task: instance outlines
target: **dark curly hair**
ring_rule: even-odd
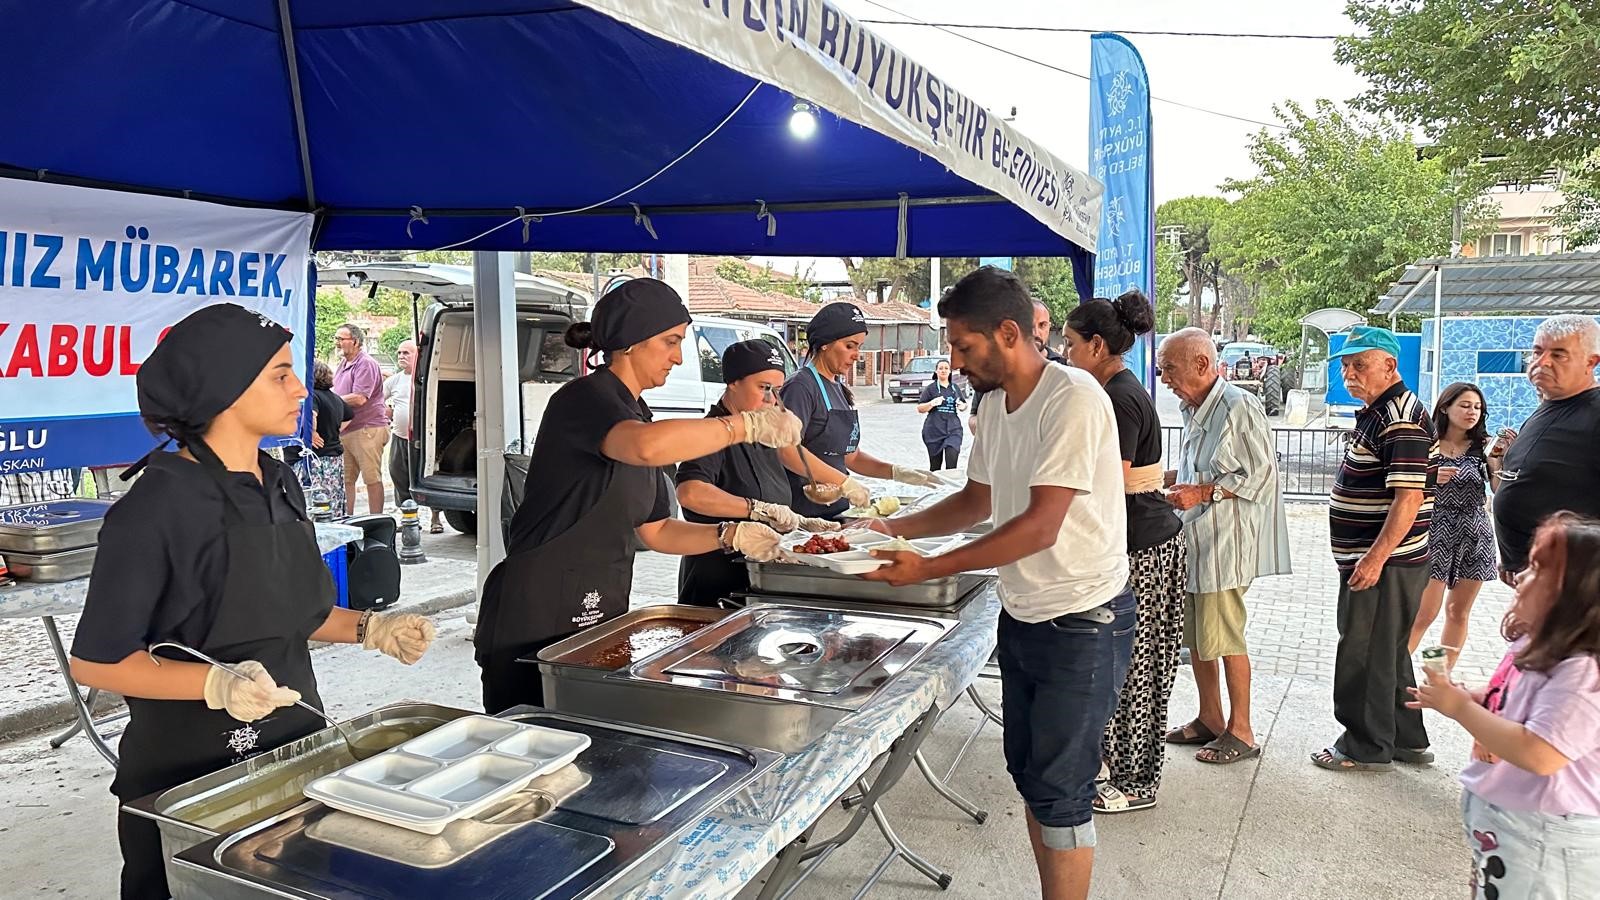
[[[1439,400],[1432,413],[1435,434],[1440,441],[1445,438],[1448,432],[1449,424],[1447,409],[1463,394],[1470,390],[1477,395],[1481,405],[1481,413],[1478,421],[1467,433],[1469,453],[1481,457],[1489,440],[1487,429],[1488,411],[1487,403],[1481,390],[1476,384],[1465,382],[1456,382],[1449,385],[1441,392]]]
[[[1138,336],[1152,331],[1154,327],[1154,315],[1149,302],[1140,290],[1134,289],[1124,293],[1115,300],[1096,298],[1081,303],[1068,314],[1065,325],[1087,341],[1097,336],[1102,338],[1109,353],[1118,356],[1130,349]]]

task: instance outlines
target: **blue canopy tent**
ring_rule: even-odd
[[[381,4],[351,0],[0,0],[8,88],[0,95],[0,176],[315,212],[314,249],[584,250],[840,256],[1062,256],[1072,258],[1081,293],[1090,287],[1102,188],[824,0],[705,0],[396,0]],[[480,410],[505,399],[496,348],[509,346],[493,327],[480,327]],[[509,269],[480,256],[478,315],[490,318],[511,296]],[[484,454],[483,509],[499,509],[496,454]],[[797,109],[816,118],[815,134],[798,138],[788,123]],[[479,439],[497,450],[495,428],[484,427]]]

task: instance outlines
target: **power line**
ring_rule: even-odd
[[[1257,39],[1307,40],[1338,40],[1342,35],[1324,34],[1295,34],[1239,32],[1207,32],[1160,30],[1089,28],[1059,26],[1010,25],[948,22],[909,21],[882,19],[861,19],[862,24],[887,24],[910,25],[921,27],[974,29],[1027,32],[1095,34],[1108,31],[1126,35]]]
[[[1086,81],[1090,80],[1089,76],[992,44],[953,30],[948,26],[923,21],[874,0],[862,0],[869,4],[901,17],[907,21],[871,20],[883,24],[897,24],[933,27],[942,32],[1002,54],[1060,73]],[[1151,100],[1206,114],[1278,130],[1287,130],[1283,125],[1231,114],[1153,95]]]

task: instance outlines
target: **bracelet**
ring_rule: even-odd
[[[356,625],[355,634],[355,643],[360,644],[364,644],[370,618],[374,615],[370,609],[361,613]]]
[[[727,431],[730,444],[738,443],[735,430],[731,420],[732,416],[718,417],[718,419],[723,425]]]
[[[718,524],[717,539],[720,548],[725,552],[732,552],[733,548],[729,543],[728,535],[729,527],[734,524],[726,521]]]
[[[745,518],[754,520],[754,499],[746,497],[747,509],[747,514]]]

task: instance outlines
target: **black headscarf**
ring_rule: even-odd
[[[863,313],[857,305],[847,302],[835,302],[825,306],[814,315],[807,327],[807,339],[810,347],[814,349],[855,334],[864,334],[868,331]]]
[[[785,361],[781,350],[766,341],[751,339],[730,344],[724,351],[722,357],[722,370],[724,384],[731,384],[751,375],[766,371],[785,372]]]
[[[591,321],[575,323],[566,332],[565,343],[576,348],[612,352],[625,349],[691,320],[690,314],[676,291],[664,282],[653,278],[636,278],[625,282],[606,294],[596,303]]]
[[[185,445],[197,441],[216,416],[231,407],[260,374],[270,360],[292,337],[289,331],[263,315],[234,304],[222,303],[206,306],[190,314],[170,330],[139,369],[136,379],[140,415],[151,433]]]

